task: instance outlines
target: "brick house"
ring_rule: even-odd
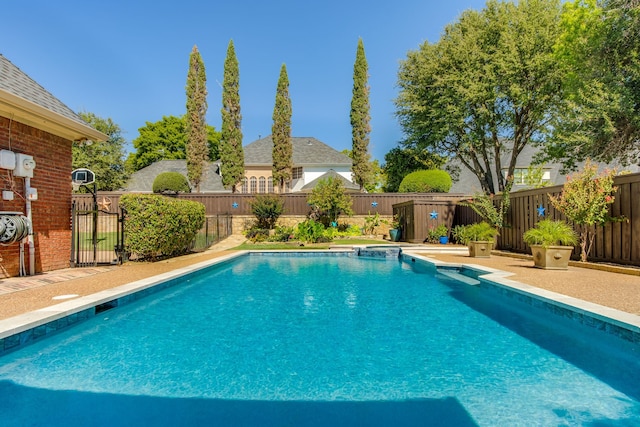
[[[72,195],[71,180],[73,141],[92,140],[106,140],[107,136],[91,128],[75,113],[3,56],[0,56],[0,196],[0,277],[15,276],[69,267],[71,244],[70,216]],[[15,212],[28,216],[30,211],[33,234],[19,241],[12,241],[9,236],[14,224]],[[27,165],[27,172],[20,171],[25,159],[34,161]]]

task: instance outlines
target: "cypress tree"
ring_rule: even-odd
[[[366,58],[362,39],[360,38],[358,42],[353,77],[354,84],[353,85],[350,118],[352,129],[352,171],[355,183],[359,185],[361,191],[364,191],[366,185],[370,184],[372,179],[372,173],[370,163],[370,156],[368,152],[370,125],[370,114],[368,76],[368,66]]]
[[[285,184],[292,179],[292,157],[291,124],[292,108],[289,93],[289,82],[285,64],[283,64],[281,69],[277,87],[275,104],[273,114],[272,136],[273,146],[272,157],[273,161],[272,170],[274,185],[277,185],[280,193],[284,193]]]
[[[221,163],[222,184],[227,188],[231,188],[232,192],[235,193],[238,185],[244,175],[244,156],[242,144],[241,118],[239,88],[239,68],[232,39],[228,46],[227,53],[224,64],[224,74],[222,92],[222,120],[221,139],[219,148]]]
[[[186,149],[187,171],[187,175],[189,180],[197,192],[199,192],[205,165],[208,159],[208,144],[206,120],[207,103],[206,98],[207,95],[205,67],[200,54],[196,46],[194,44],[190,57],[186,88],[187,103],[186,127],[187,141]]]

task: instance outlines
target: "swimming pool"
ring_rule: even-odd
[[[617,343],[561,318],[544,319],[510,299],[477,285],[457,281],[410,257],[403,261],[309,254],[300,257],[267,255],[242,257],[194,274],[151,296],[101,313],[80,324],[0,358],[0,419],[3,425],[201,425],[581,425],[637,425],[640,415],[640,376],[635,343]]]

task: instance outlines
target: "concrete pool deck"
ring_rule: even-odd
[[[0,280],[0,319],[5,319],[120,286],[228,255],[231,249],[244,241],[243,236],[231,236],[203,253],[193,254],[153,263],[140,263],[130,262],[120,266],[66,269],[29,277],[12,278]],[[442,251],[442,246],[434,245],[433,247],[423,246],[404,248],[441,262],[457,264],[473,264],[503,271],[510,273],[509,279],[529,285],[640,316],[640,269],[608,267],[605,271],[571,265],[567,271],[555,271],[536,269],[530,257],[522,256],[505,256],[495,252],[491,258],[470,258],[463,249],[455,251]]]

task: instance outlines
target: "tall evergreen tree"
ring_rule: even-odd
[[[352,171],[355,182],[359,185],[361,191],[365,191],[365,187],[370,185],[372,180],[372,174],[370,160],[370,156],[368,151],[370,127],[370,111],[368,77],[368,66],[366,58],[362,39],[359,39],[357,48],[355,64],[354,65],[352,98],[351,105],[350,118],[352,129],[352,148],[351,157],[353,162],[352,167]]]
[[[272,160],[272,172],[274,183],[278,188],[280,193],[284,192],[286,183],[292,179],[292,157],[291,124],[292,108],[289,93],[289,82],[285,64],[283,64],[281,69],[277,87],[275,105],[273,113],[272,138],[273,142]]]
[[[187,176],[192,186],[199,192],[205,165],[208,158],[208,136],[206,122],[207,101],[206,76],[204,64],[196,45],[194,45],[190,57],[186,88],[187,101],[186,106],[187,110],[186,121],[187,144],[186,146]]]
[[[220,154],[222,179],[223,185],[227,188],[231,188],[232,192],[235,193],[238,185],[241,181],[244,174],[244,156],[242,144],[241,118],[239,88],[239,67],[235,52],[233,41],[231,40],[228,46],[227,53],[224,64],[224,75],[222,93],[222,133],[219,150]]]

